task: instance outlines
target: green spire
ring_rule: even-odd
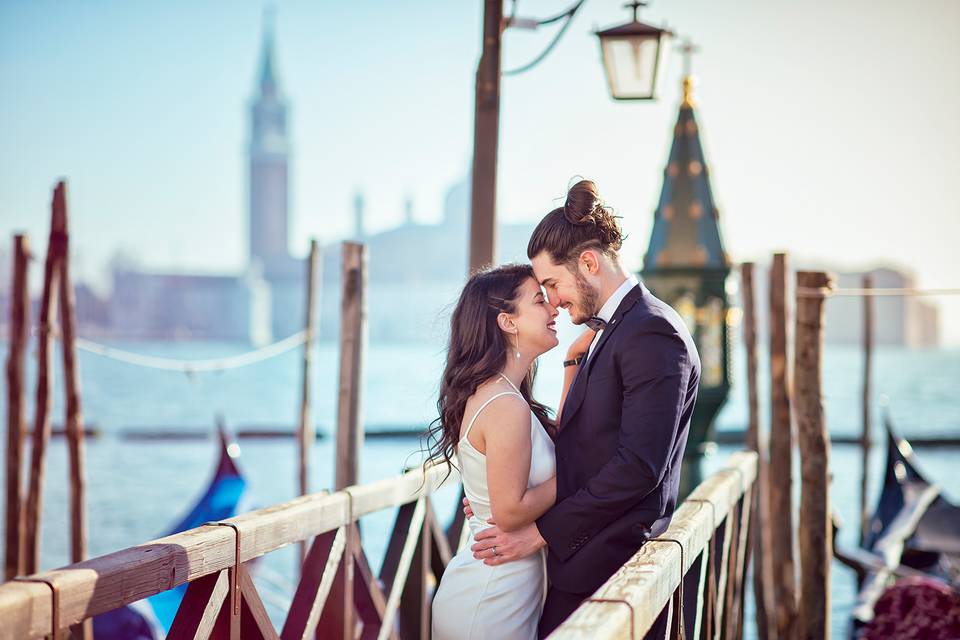
[[[722,242],[718,219],[719,215],[715,204],[694,110],[692,77],[684,78],[684,95],[675,127],[669,160],[664,173],[664,181],[648,248],[644,261],[644,271],[666,268],[703,268],[728,269],[730,264]]]

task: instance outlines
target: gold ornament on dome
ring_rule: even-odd
[[[702,164],[698,161],[695,160],[690,162],[688,168],[689,174],[695,176],[700,175],[703,169]]]
[[[674,211],[673,210],[673,206],[667,203],[662,209],[661,214],[664,220],[668,221],[672,221]]]
[[[679,171],[676,163],[670,163],[668,166],[667,172],[670,177],[677,177]]]
[[[689,208],[689,214],[692,219],[696,220],[701,217],[703,212],[703,208],[702,204],[698,201],[693,201]]]
[[[662,251],[658,256],[656,261],[657,265],[662,267],[667,265],[669,263],[669,259],[665,251]]]
[[[708,252],[704,246],[698,244],[694,250],[693,256],[693,260],[694,264],[699,266],[706,264],[708,256]]]
[[[686,131],[687,134],[693,136],[697,131],[697,123],[692,120],[688,120],[685,125]]]

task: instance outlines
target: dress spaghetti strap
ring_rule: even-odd
[[[511,395],[517,396],[523,399],[523,396],[513,391],[505,391],[496,394],[485,401],[479,408],[471,419],[466,430],[461,438],[461,442],[466,439],[476,420],[480,413],[492,402],[500,397]]]

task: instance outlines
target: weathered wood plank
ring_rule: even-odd
[[[319,247],[316,239],[311,239],[309,256],[307,262],[307,284],[305,309],[305,335],[303,347],[301,382],[301,399],[297,434],[298,448],[298,478],[300,495],[307,495],[309,491],[309,482],[310,468],[309,464],[311,447],[316,438],[315,429],[311,416],[311,402],[310,393],[313,355],[316,347],[315,337],[316,327],[316,305],[315,294],[318,280],[319,256]],[[300,560],[302,564],[307,552],[306,543],[300,542]]]
[[[748,564],[748,554],[750,515],[752,506],[751,502],[752,490],[746,490],[741,499],[737,523],[737,538],[731,542],[736,545],[731,559],[729,580],[731,581],[731,587],[728,592],[727,613],[727,628],[724,638],[737,638],[741,635],[738,630],[742,628],[742,605],[744,597],[744,581]]]
[[[84,438],[85,431],[81,406],[80,377],[75,344],[76,330],[75,294],[70,273],[69,226],[69,211],[66,201],[66,184],[61,180],[64,193],[63,197],[64,239],[59,265],[60,271],[59,296],[61,343],[66,400],[65,405],[65,420],[69,459],[70,529],[71,562],[79,562],[87,558],[86,478],[86,468]],[[73,629],[73,637],[77,640],[89,640],[92,636],[92,621],[86,621]]]
[[[367,262],[365,245],[346,241],[342,246],[343,257],[340,340],[339,389],[338,393],[335,486],[338,490],[357,483],[359,461],[363,443],[363,434],[361,413],[363,353],[366,341],[366,305],[365,296],[367,272]]]
[[[60,594],[60,613],[62,624],[68,625],[179,585],[233,566],[235,559],[235,533],[226,527],[201,527],[41,574],[57,584]],[[346,492],[313,494],[235,517],[227,520],[237,524],[241,532],[241,563],[285,546],[346,525],[367,514],[396,505],[414,501],[436,487],[446,472],[440,467],[429,467],[425,483],[422,470],[417,469],[402,476],[351,489],[353,513],[348,513],[351,501]],[[16,626],[0,625],[0,639],[42,636],[49,627],[49,589],[24,589],[17,583],[0,584],[0,620],[19,620]]]
[[[208,575],[189,584],[166,640],[206,640],[212,633],[230,590],[230,582],[227,569],[215,574]]]
[[[722,545],[718,551],[717,564],[717,580],[714,625],[714,640],[719,640],[724,637],[725,627],[727,616],[727,588],[729,580],[729,574],[731,546],[736,530],[733,509],[727,513],[723,528]]]
[[[425,508],[424,521],[420,528],[414,554],[401,596],[399,608],[401,638],[410,639],[430,640],[430,600],[428,594],[428,579],[430,571],[431,552],[431,528],[430,523],[431,513],[429,496],[421,499]]]
[[[47,585],[40,583],[11,581],[0,585],[0,618],[3,622],[0,626],[0,640],[20,640],[24,638],[32,638],[43,637],[51,632],[52,622],[52,598],[50,589]]]
[[[386,611],[386,596],[382,591],[380,582],[371,569],[361,546],[358,531],[355,526],[352,531],[355,538],[353,543],[355,564],[354,597],[358,621],[362,628],[360,636],[361,640],[375,640]],[[398,640],[396,633],[391,633],[390,640]]]
[[[25,547],[23,485],[22,476],[24,440],[26,431],[25,392],[24,382],[29,329],[30,303],[28,286],[30,251],[27,235],[19,234],[14,236],[14,253],[10,299],[9,351],[6,363],[7,403],[6,490],[5,515],[5,554],[4,579],[9,580],[23,572]]]
[[[61,272],[60,265],[66,240],[65,199],[65,185],[60,181],[54,191],[51,207],[52,211],[51,222],[44,272],[44,280],[37,339],[37,380],[29,484],[25,510],[24,573],[33,574],[38,570],[40,557],[41,525],[45,476],[46,453],[51,431],[51,414],[53,407],[52,391],[54,387],[52,363],[53,341],[53,326],[57,313],[58,290]]]
[[[384,582],[388,585],[389,591],[386,607],[381,628],[377,640],[386,640],[390,635],[400,604],[400,599],[414,560],[421,542],[420,532],[424,528],[426,511],[426,503],[427,497],[422,497],[417,502],[411,514],[400,554],[395,563],[390,569],[391,576],[384,577]]]
[[[250,575],[249,569],[242,564],[239,576],[242,598],[242,611],[241,628],[243,637],[255,640],[280,640],[274,628],[257,589]]]
[[[795,374],[795,395],[797,410],[798,439],[801,463],[801,490],[799,532],[800,558],[800,597],[797,638],[808,640],[828,638],[830,634],[830,577],[833,554],[829,495],[830,473],[830,443],[824,414],[822,390],[822,367],[824,296],[798,295],[796,319]],[[798,290],[824,290],[831,286],[831,278],[824,272],[798,272],[797,277]]]
[[[796,613],[796,571],[794,557],[794,534],[792,501],[793,447],[788,350],[788,316],[787,303],[788,271],[786,254],[779,253],[774,255],[770,276],[770,365],[771,383],[770,466],[778,472],[770,474],[768,513],[778,515],[771,518],[771,546],[773,577],[773,599],[777,607],[775,612],[776,638],[787,638],[792,634]]]
[[[334,531],[328,532],[317,536],[310,548],[301,571],[301,577],[281,633],[283,640],[305,640],[313,636],[342,561],[346,547],[347,527],[342,527]]]
[[[753,509],[750,519],[749,535],[753,552],[753,591],[755,606],[758,640],[766,640],[775,636],[775,629],[772,625],[774,614],[771,586],[773,581],[773,568],[770,554],[771,546],[770,519],[768,515],[769,501],[769,482],[768,473],[769,447],[767,433],[760,425],[758,353],[757,338],[757,320],[753,263],[748,262],[741,265],[741,288],[744,317],[744,332],[743,336],[747,365],[748,412],[747,448],[758,453],[757,481],[754,486]]]

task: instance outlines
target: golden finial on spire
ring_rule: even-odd
[[[682,107],[692,107],[695,105],[693,97],[694,77],[687,75],[683,81],[683,96]]]
[[[690,39],[685,39],[679,48],[684,57],[683,101],[681,106],[688,107],[693,107],[695,103],[693,98],[694,78],[691,71],[692,63],[692,55],[699,52],[699,47],[693,44]]]

